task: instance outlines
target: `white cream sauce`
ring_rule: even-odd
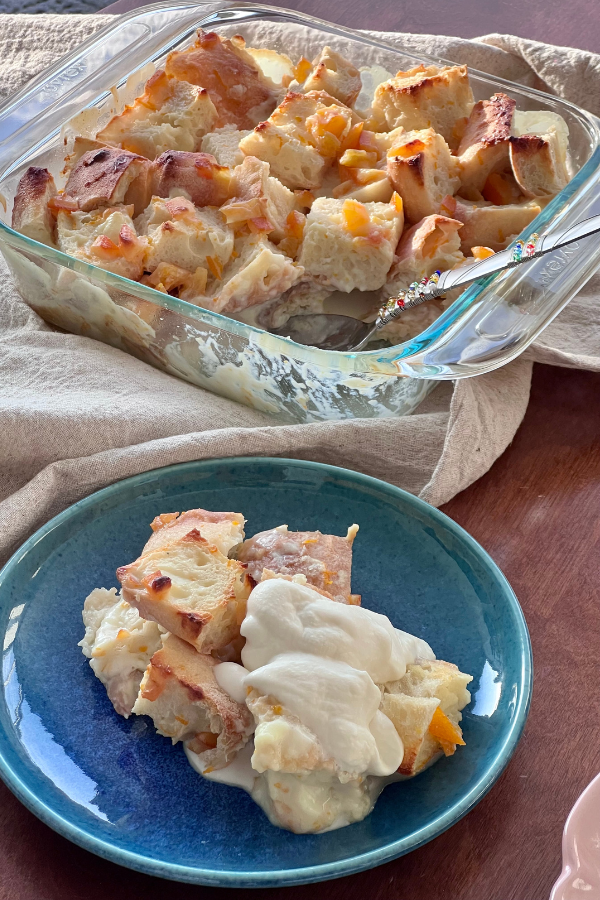
[[[381,691],[379,685],[401,678],[415,658],[435,659],[427,642],[394,628],[386,617],[368,610],[331,601],[305,585],[276,578],[261,582],[251,593],[241,632],[247,641],[242,652],[243,666],[226,662],[215,667],[216,682],[234,699],[242,703],[251,689],[278,702],[286,713],[258,723],[256,734],[257,753],[251,741],[226,768],[210,772],[203,777],[247,790],[273,823],[298,833],[329,831],[364,819],[387,783],[400,779],[396,773],[403,756],[403,744],[391,721],[380,711]],[[254,766],[260,742],[267,738],[286,745],[292,756],[303,749],[300,745],[307,735],[321,746],[323,759],[330,760],[330,767],[301,772],[275,771],[272,766],[262,771]],[[204,775],[200,758],[186,748],[186,756],[196,770]]]

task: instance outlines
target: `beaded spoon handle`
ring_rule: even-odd
[[[509,249],[493,254],[484,259],[451,270],[437,271],[432,275],[410,285],[408,289],[391,298],[380,308],[374,322],[369,324],[348,316],[331,314],[297,315],[290,318],[285,325],[272,329],[272,333],[287,337],[296,342],[322,349],[352,352],[362,350],[374,334],[406,311],[432,299],[439,298],[452,288],[463,286],[494,273],[509,269],[600,231],[600,216],[593,216],[567,229],[542,236],[533,233],[527,241],[519,240]]]
[[[527,241],[519,240],[511,247],[470,264],[442,272],[438,270],[432,276],[423,278],[420,282],[413,282],[406,291],[400,291],[396,297],[391,298],[380,308],[370,334],[365,337],[355,349],[360,349],[373,334],[398,317],[405,311],[413,308],[428,300],[439,298],[452,288],[463,286],[491,274],[513,268],[520,264],[600,231],[600,216],[594,216],[560,232],[554,232],[541,237],[534,232]]]

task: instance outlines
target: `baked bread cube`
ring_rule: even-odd
[[[542,136],[548,134],[555,133],[558,139],[559,155],[560,160],[565,164],[567,159],[569,132],[568,126],[563,117],[556,113],[544,110],[534,111],[524,111],[515,109],[512,124],[512,136],[535,135]]]
[[[179,513],[169,513],[158,515],[151,524],[153,533],[143,548],[142,555],[155,550],[163,549],[172,543],[177,541],[193,529],[197,529],[208,542],[215,545],[223,555],[227,556],[230,550],[244,540],[244,532],[245,518],[241,513],[231,512],[217,512],[200,509],[193,509]]]
[[[232,253],[234,245],[234,234],[225,223],[219,211],[213,208],[197,208],[188,200],[183,197],[173,197],[169,200],[154,196],[149,206],[136,221],[138,232],[145,236],[147,244],[144,265],[146,271],[153,272],[160,263],[168,263],[194,273],[199,266],[219,278]]]
[[[402,198],[404,205],[404,214],[409,223],[414,224],[426,217],[437,213],[444,197],[455,192],[459,184],[456,159],[452,155],[447,144],[442,136],[430,128],[422,130],[406,132],[400,139],[399,143],[387,152],[387,174],[394,188]]]
[[[409,287],[412,282],[419,281],[425,276],[430,276],[437,270],[452,269],[466,260],[460,249],[462,222],[442,215],[431,215],[404,232],[398,244],[393,264],[385,285],[385,292],[391,295]]]
[[[171,634],[164,639],[163,646],[153,656],[145,672],[133,710],[136,715],[150,715],[159,734],[171,738],[173,744],[182,741],[199,756],[205,772],[221,768],[229,764],[250,738],[254,727],[253,718],[245,704],[236,702],[218,684],[215,675],[216,660],[210,656],[198,653],[191,645]]]
[[[13,204],[12,219],[12,227],[19,232],[41,243],[51,246],[55,246],[55,222],[48,204],[57,194],[55,182],[51,174],[44,168],[32,166],[28,168],[19,181]]]
[[[558,193],[565,187],[569,180],[567,169],[562,157],[559,135],[555,131],[544,135],[526,135],[510,138],[510,162],[516,181],[526,197],[533,198],[548,198]]]
[[[465,117],[469,116],[474,105],[474,100],[468,78],[467,65],[438,67],[421,65],[404,72],[400,71],[391,79],[378,85],[373,102],[373,118],[383,131],[401,126],[409,130],[432,128],[443,136],[452,149],[458,145],[457,124]]]
[[[248,573],[256,583],[261,582],[265,569],[282,577],[304,575],[310,585],[325,593],[338,602],[355,605],[360,605],[360,596],[351,594],[352,544],[359,527],[354,524],[344,538],[333,535],[324,535],[320,531],[308,532],[289,532],[286,524],[260,533],[243,542],[236,552],[236,558],[245,564]]]
[[[541,207],[532,200],[520,203],[497,206],[485,201],[475,202],[448,197],[444,200],[440,211],[463,223],[460,233],[461,241],[461,249],[465,256],[469,256],[473,247],[482,246],[492,249],[496,252],[505,249],[509,244],[541,211]]]
[[[233,257],[224,270],[220,281],[215,281],[212,286],[214,297],[203,305],[218,312],[234,313],[246,308],[264,303],[284,293],[301,278],[304,272],[303,268],[277,249],[264,234],[244,234],[236,238]]]
[[[323,304],[326,298],[330,296],[331,290],[310,280],[303,280],[298,282],[291,288],[279,297],[263,305],[257,315],[256,321],[259,326],[267,330],[278,328],[286,323],[291,316],[302,315],[318,314],[323,312]]]
[[[203,653],[217,652],[239,636],[239,625],[245,615],[246,601],[250,591],[250,582],[241,563],[224,556],[216,546],[203,538],[199,530],[194,528],[172,543],[144,554],[132,563],[117,569],[117,576],[122,585],[122,597],[139,611],[142,616],[157,622],[167,630],[189,643]]]
[[[503,93],[497,93],[488,100],[478,101],[472,110],[457,152],[460,166],[460,179],[462,188],[471,191],[482,191],[489,175],[495,172],[501,172],[509,166],[509,141],[516,102]]]
[[[304,91],[324,91],[348,107],[353,106],[362,87],[360,72],[351,62],[328,46],[325,46],[317,58],[313,62],[313,68],[303,85]]]
[[[270,239],[278,242],[286,236],[288,218],[296,206],[296,198],[290,190],[269,174],[269,164],[254,157],[246,157],[241,165],[237,166],[233,171],[230,190],[230,198],[221,208],[221,213],[229,226],[238,229],[242,226],[247,225],[265,234],[269,234]]]
[[[199,28],[197,40],[191,48],[181,51],[174,51],[167,57],[165,68],[167,75],[206,89],[218,112],[220,126],[232,124],[241,129],[250,129],[268,116],[276,105],[279,92],[277,86],[260,71],[251,55],[245,49],[245,41],[238,36],[231,40],[219,37],[215,32],[205,32]]]
[[[462,718],[461,711],[471,700],[467,686],[472,680],[472,676],[461,672],[456,665],[439,660],[419,660],[414,664],[408,664],[405,676],[396,682],[385,685],[380,709],[392,722],[404,744],[404,755],[398,773],[408,776],[414,776],[437,760],[442,754],[453,755],[457,745],[464,745],[460,723]]]
[[[180,151],[166,151],[151,164],[151,183],[152,195],[166,198],[185,195],[195,206],[219,206],[229,197],[230,173],[229,168],[219,165],[214,157],[206,153],[195,153]]]
[[[240,142],[240,148],[244,153],[269,162],[271,173],[290,189],[310,189],[319,187],[328,165],[342,149],[343,142],[358,118],[352,111],[324,91],[311,91],[306,94],[289,91],[266,122],[262,122],[254,131]]]
[[[73,257],[133,280],[139,279],[143,273],[146,250],[145,241],[137,236],[132,218],[134,206],[118,206],[94,210],[88,212],[59,209],[57,216],[57,244],[59,249]]]
[[[203,135],[200,148],[202,152],[212,155],[220,166],[232,168],[241,164],[245,158],[239,146],[240,141],[251,132],[247,130],[238,130],[232,125],[228,125]]]
[[[214,127],[218,117],[216,109],[206,90],[202,88],[168,76],[164,70],[158,70],[145,84],[144,93],[111,120],[95,137],[98,141],[117,146],[153,160],[168,149],[186,151],[199,150],[202,137]]]
[[[79,209],[87,212],[101,207],[133,204],[135,216],[142,211],[149,201],[151,163],[142,156],[112,147],[103,147],[86,152],[80,157],[71,170],[66,184],[64,198],[76,201]]]
[[[291,189],[313,189],[319,187],[328,163],[311,144],[304,144],[267,120],[259,125],[240,141],[239,147],[244,154],[256,157],[269,163],[271,172],[282,184]]]
[[[105,685],[108,696],[118,714],[128,718],[138,695],[140,683],[151,658],[161,645],[161,628],[155,622],[142,619],[137,610],[122,599],[115,588],[108,590],[101,588],[92,591],[85,600],[82,616],[85,627],[85,637],[78,643],[97,678]]]
[[[363,290],[375,290],[383,286],[394,258],[394,253],[403,225],[403,216],[401,204],[370,203],[366,204],[353,200],[318,198],[313,204],[307,219],[299,260],[307,275],[323,285],[346,292],[356,289]]]

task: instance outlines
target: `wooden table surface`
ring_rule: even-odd
[[[585,785],[600,771],[600,717],[598,713],[598,657],[600,630],[597,597],[600,569],[600,375],[536,365],[530,406],[513,444],[482,479],[443,508],[481,543],[507,575],[524,609],[533,642],[535,685],[531,711],[524,735],[508,768],[484,800],[456,826],[423,848],[372,871],[319,885],[251,892],[277,900],[487,900],[546,900],[560,869],[561,832],[567,814]],[[0,784],[0,900],[158,900],[227,899],[242,892],[173,884],[122,869],[74,846],[42,824]],[[596,0],[548,1],[533,7],[510,0],[431,0],[427,4],[393,0],[347,0],[343,6],[325,6],[314,0],[287,0],[287,5],[351,26],[471,36],[493,31],[510,32],[537,39],[600,51],[600,25]],[[107,10],[120,12],[137,5],[134,0],[121,0]]]

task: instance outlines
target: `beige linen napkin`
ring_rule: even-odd
[[[392,482],[439,506],[484,474],[512,440],[527,407],[532,360],[600,371],[600,314],[596,307],[600,281],[594,278],[525,357],[491,374],[438,387],[411,417],[276,426],[268,416],[184,383],[101,343],[52,330],[18,298],[3,261],[0,262],[0,560],[4,560],[32,531],[74,501],[118,479],[156,467],[194,459],[248,455],[299,457],[348,467]],[[443,57],[560,94],[600,115],[600,57],[586,52],[549,46],[510,36],[492,35],[473,41],[435,36],[376,34],[382,38],[415,51]],[[110,19],[102,16],[17,15],[1,17],[0,51],[3,61],[2,100]]]

